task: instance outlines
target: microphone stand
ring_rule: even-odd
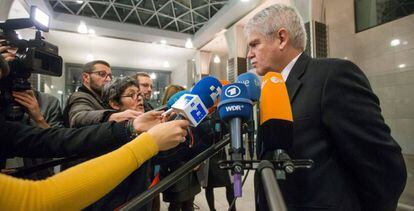
[[[287,210],[281,193],[277,181],[278,179],[285,180],[286,178],[286,173],[291,174],[297,169],[308,169],[312,168],[314,162],[310,159],[291,159],[287,153],[280,149],[273,152],[273,156],[270,157],[273,159],[265,160],[237,160],[237,163],[242,165],[242,168],[250,170],[251,169],[259,171],[264,188],[269,209],[272,211],[285,211]],[[222,160],[218,162],[218,164],[220,169],[230,170],[234,168],[235,160]]]
[[[275,169],[273,164],[267,160],[264,160],[260,162],[260,163],[257,170],[259,171],[263,185],[268,205],[270,211],[287,211],[287,209],[282,195],[277,182],[274,171]]]
[[[240,118],[233,118],[230,125],[231,127],[231,156],[233,163],[232,174],[233,172],[234,178],[234,196],[237,197],[241,197],[242,195],[242,181],[241,176],[243,173],[243,168],[242,163],[243,157],[242,138],[242,134],[241,129],[242,119]]]
[[[122,207],[119,209],[120,211],[137,210],[142,207],[153,199],[154,197],[174,184],[180,179],[186,175],[206,159],[209,158],[218,152],[230,142],[230,137],[226,134],[221,141],[211,146],[197,156],[163,179],[153,187],[136,197],[132,199]]]

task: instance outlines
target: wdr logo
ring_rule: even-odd
[[[240,105],[233,105],[231,106],[226,106],[225,108],[227,112],[238,111],[242,111],[242,110],[244,106]]]

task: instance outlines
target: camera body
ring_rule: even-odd
[[[31,74],[35,73],[53,76],[62,76],[62,66],[63,60],[58,54],[58,47],[43,40],[40,30],[48,31],[48,27],[43,26],[35,21],[34,15],[37,8],[32,7],[31,12],[31,17],[26,19],[13,19],[7,20],[3,23],[0,23],[0,38],[5,39],[2,43],[3,46],[9,46],[17,48],[16,59],[9,63],[10,71],[9,75],[0,80],[0,89],[1,93],[0,98],[0,106],[1,112],[7,120],[17,121],[22,119],[26,109],[13,100],[11,93],[13,91],[31,90],[31,85],[28,80]],[[19,39],[15,30],[33,27],[34,25],[37,30],[35,38],[31,40],[27,40]]]

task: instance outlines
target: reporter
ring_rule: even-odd
[[[160,116],[164,111],[151,111],[144,113],[143,104],[143,98],[140,99],[140,92],[136,79],[129,77],[120,77],[115,78],[104,86],[102,94],[102,101],[106,107],[113,109],[117,112],[130,111],[135,111],[142,114],[138,118],[142,119],[143,124],[138,123],[137,127],[144,129],[148,129],[145,127],[152,127],[152,125],[147,122],[151,122],[156,125],[161,120]],[[131,173],[127,178],[110,192],[100,199],[83,210],[113,210],[145,191],[150,187],[153,173],[154,165],[153,167],[154,161],[158,159],[154,158],[142,164],[140,168]],[[151,210],[151,202],[140,208],[140,210]],[[158,134],[162,135],[164,131],[160,131]]]
[[[115,78],[109,83],[104,86],[102,96],[103,101],[106,106],[115,110],[118,111],[132,110],[140,112],[145,112],[144,107],[144,100],[140,89],[137,80],[131,77],[119,77]]]
[[[61,173],[42,181],[31,181],[19,179],[0,174],[0,210],[78,210],[83,208],[95,201],[108,192],[145,161],[156,154],[160,150],[166,150],[179,144],[186,135],[186,129],[189,125],[187,121],[183,120],[178,120],[157,125],[147,132],[142,134],[124,146],[112,152],[91,160],[69,169]]]

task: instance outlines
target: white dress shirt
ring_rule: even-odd
[[[286,82],[287,79],[290,73],[292,68],[298,59],[299,57],[302,53],[300,53],[300,54],[295,57],[295,58],[291,60],[287,66],[282,70],[281,74],[285,82]]]

